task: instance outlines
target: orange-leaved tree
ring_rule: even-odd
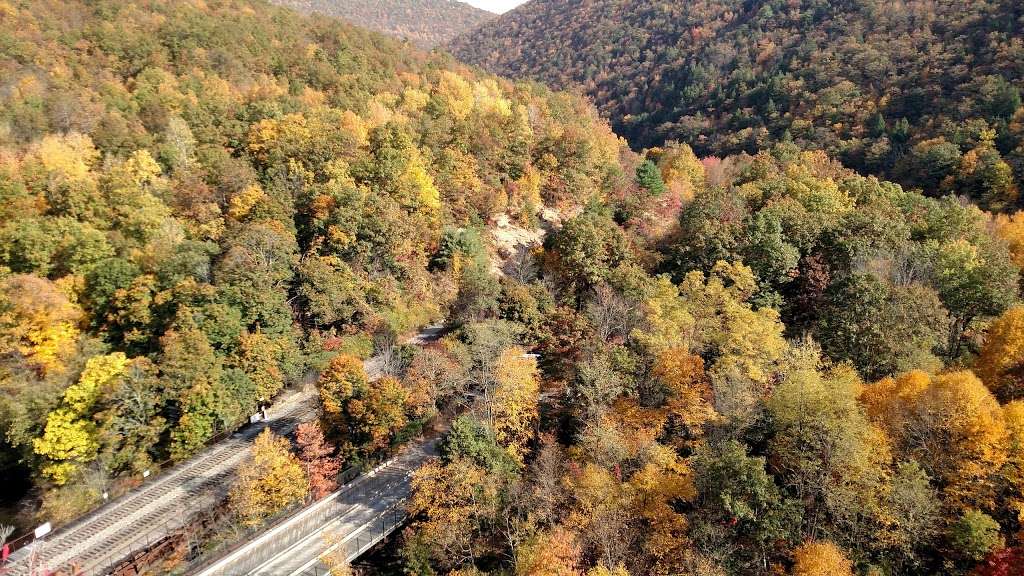
[[[975,365],[975,371],[997,397],[1004,401],[1024,398],[1024,306],[1016,306],[1007,311],[990,325],[982,348]]]
[[[962,371],[933,376],[918,370],[893,378],[886,378],[866,388],[861,397],[870,418],[888,434],[899,457],[914,459],[920,463],[943,491],[949,504],[963,508],[986,505],[991,502],[997,473],[1006,462],[1008,437],[1002,408],[982,382],[970,371]]]

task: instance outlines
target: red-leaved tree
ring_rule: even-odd
[[[314,421],[301,424],[296,428],[296,442],[298,449],[298,456],[306,470],[312,495],[318,499],[323,497],[337,489],[337,479],[341,464],[339,459],[334,456],[335,447],[327,442],[319,423]]]
[[[1024,547],[1009,547],[991,553],[982,564],[977,567],[974,572],[974,576],[1024,576]]]

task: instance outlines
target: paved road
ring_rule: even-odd
[[[328,571],[319,558],[330,549],[341,548],[350,560],[383,539],[405,519],[402,504],[411,492],[411,474],[436,453],[438,439],[419,441],[409,446],[393,459],[257,538],[206,568],[195,572],[195,576],[323,576]]]
[[[8,563],[6,574],[13,576],[29,576],[34,571],[42,574],[44,568],[54,569],[71,565],[82,567],[86,575],[99,573],[121,559],[138,546],[140,535],[154,542],[171,533],[187,521],[187,511],[197,510],[215,503],[224,497],[236,468],[247,458],[251,443],[263,428],[269,427],[277,434],[287,435],[301,422],[310,420],[316,416],[315,389],[307,386],[280,401],[268,410],[267,420],[208,448],[191,459],[168,471],[91,514],[16,552]],[[440,336],[441,328],[431,327],[413,337],[409,342],[422,345]],[[372,378],[380,376],[380,359],[366,361],[367,374]]]

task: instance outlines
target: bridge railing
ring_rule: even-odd
[[[334,558],[343,557],[346,563],[350,563],[384,540],[396,530],[402,526],[409,517],[405,507],[406,499],[402,498],[391,505],[370,522],[347,536],[341,541],[328,546],[319,562],[314,562],[301,572],[301,576],[330,576],[331,572],[327,565],[331,562],[326,562],[321,559],[330,554]]]
[[[364,481],[389,467],[391,460],[386,460],[365,474],[360,474],[363,469],[356,467],[349,469],[354,473],[340,489],[314,502],[298,507],[291,508],[281,513],[272,520],[257,527],[239,532],[230,539],[229,544],[205,550],[183,568],[179,567],[175,572],[204,575],[220,573],[219,566],[231,561],[231,574],[244,573],[254,569],[318,530],[329,521],[345,514],[358,502],[363,502],[372,497],[381,497],[390,485],[373,489],[367,487]],[[236,558],[230,558],[248,546],[244,554]],[[265,542],[265,545],[251,546],[253,542]],[[385,453],[390,457],[394,453],[390,450]]]
[[[346,542],[347,555],[346,559],[349,563],[386,538],[408,520],[408,513],[405,506],[407,500],[403,498],[386,510],[370,525]]]

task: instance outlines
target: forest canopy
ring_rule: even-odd
[[[939,0],[886,2],[871,0],[757,0],[742,2],[703,0],[668,2],[661,0],[535,0],[455,39],[449,46],[463,60],[512,78],[533,78],[561,88],[579,85],[637,150],[675,140],[690,144],[700,156],[754,153],[777,142],[794,142],[807,150],[824,150],[851,168],[923,189],[929,195],[962,194],[988,209],[1015,209],[1024,179],[1024,118],[1020,100],[1024,73],[1024,9],[1016,0]]]
[[[959,29],[934,24],[925,8],[900,13],[869,3],[748,3],[716,21],[713,1],[689,16],[664,3],[622,15],[622,22],[709,22],[688,37],[719,51],[739,28],[746,38],[773,38],[783,21],[814,34],[785,36],[756,69],[782,78],[770,138],[732,140],[763,117],[748,112],[761,78],[729,52],[706,58],[713,83],[685,94],[718,99],[700,135],[659,132],[656,146],[632,151],[582,96],[498,78],[376,33],[252,0],[0,2],[0,67],[7,81],[0,99],[0,469],[8,483],[3,503],[25,527],[42,518],[60,525],[140,482],[147,470],[190,458],[220,434],[235,431],[260,407],[301,392],[317,407],[289,438],[261,433],[223,503],[225,522],[250,529],[338,488],[339,471],[372,462],[435,423],[443,430],[437,456],[415,472],[395,561],[409,574],[570,576],[1011,574],[1024,556],[1024,310],[1020,300],[1024,215],[1015,211],[1016,51],[997,19],[954,20],[973,31],[975,65],[939,89],[935,107],[894,98],[895,90],[931,89],[881,67],[872,91],[834,92],[827,125],[801,121],[807,94],[825,99],[826,89],[795,90],[858,54],[809,48],[815,34],[836,34],[843,14],[873,14],[896,48],[923,38],[885,27],[925,19],[956,54]],[[848,147],[869,138],[892,145],[891,166],[868,166]],[[609,44],[639,62],[644,36],[626,24]],[[437,342],[405,346],[403,337],[435,321],[446,325]],[[990,92],[965,76],[1005,75]],[[675,102],[660,98],[648,104],[653,115]],[[526,9],[546,10],[561,3],[538,1]]]
[[[32,487],[46,517],[60,522],[91,506],[110,483],[128,482],[157,461],[186,459],[219,432],[228,431],[340,350],[366,351],[365,341],[376,335],[391,338],[446,315],[459,276],[433,263],[446,233],[483,224],[496,212],[530,224],[544,205],[568,208],[608,191],[622,174],[619,141],[581,98],[472,73],[444,56],[423,54],[378,34],[246,0],[205,2],[48,0],[28,3],[0,3],[4,37],[0,65],[7,80],[0,110],[0,419],[3,476]]]
[[[424,49],[430,49],[443,44],[460,34],[474,29],[497,15],[456,0],[272,0],[272,3],[302,12],[322,14],[342,19],[355,25],[405,39]]]

